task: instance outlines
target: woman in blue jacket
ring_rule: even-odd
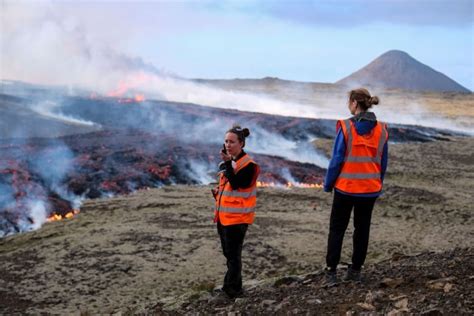
[[[369,239],[371,216],[376,199],[381,194],[383,182],[388,160],[388,130],[385,124],[377,121],[375,114],[368,111],[372,106],[379,103],[379,98],[371,95],[366,89],[360,88],[349,92],[348,108],[353,116],[349,119],[338,121],[336,137],[332,157],[329,164],[324,184],[324,192],[330,192],[334,189],[334,198],[331,212],[326,261],[326,281],[329,286],[337,284],[337,267],[339,263],[344,235],[350,220],[352,209],[354,209],[354,226],[352,264],[348,268],[345,280],[360,281],[360,272],[366,257]]]

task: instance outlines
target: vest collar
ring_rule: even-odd
[[[232,165],[233,167],[235,172],[237,172],[247,165],[248,163],[252,162],[252,160],[250,156],[243,152],[243,155],[239,155],[240,159],[239,157],[237,161],[232,161]]]
[[[240,159],[245,155],[246,155],[245,151],[243,149],[240,154],[234,159],[235,158],[231,159],[234,161],[238,161]]]

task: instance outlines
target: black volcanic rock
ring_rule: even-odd
[[[472,315],[474,308],[472,301],[473,297],[472,267],[474,263],[471,248],[457,248],[440,253],[424,252],[413,256],[403,255],[395,255],[390,259],[366,267],[363,282],[359,284],[352,282],[341,282],[335,287],[326,287],[322,269],[303,275],[292,275],[258,283],[256,286],[248,286],[244,295],[234,300],[226,299],[217,300],[216,296],[205,293],[200,296],[196,294],[189,299],[183,298],[156,304],[153,308],[154,313],[160,312],[165,315],[189,315],[193,314],[214,315],[224,311],[229,315],[235,314],[250,315],[392,315],[412,314],[423,315]]]
[[[41,137],[55,137],[72,134],[86,133],[96,131],[101,128],[96,125],[87,125],[75,123],[67,120],[62,120],[57,117],[43,115],[27,107],[34,101],[19,97],[0,93],[0,138],[18,138]]]
[[[469,93],[472,92],[445,75],[418,61],[405,52],[397,50],[392,50],[383,54],[364,67],[348,76],[336,82],[338,84],[350,86],[355,85],[369,86],[387,88],[397,88],[418,91],[448,91]]]
[[[59,215],[64,216],[73,209],[74,202],[84,198],[96,198],[113,195],[127,194],[139,189],[175,184],[198,184],[217,180],[216,173],[220,159],[219,155],[220,144],[212,144],[195,142],[191,145],[174,135],[161,133],[154,134],[132,129],[117,129],[53,138],[33,138],[28,140],[8,139],[0,139],[0,237],[29,230],[36,221],[30,215],[34,205],[41,205],[47,215]],[[260,181],[282,185],[294,180],[293,186],[299,183],[321,184],[326,170],[313,164],[293,161],[281,157],[250,153],[261,166]]]

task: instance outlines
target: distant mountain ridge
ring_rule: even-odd
[[[383,54],[364,67],[344,78],[336,82],[336,84],[348,86],[369,86],[394,89],[401,89],[417,91],[436,91],[443,92],[448,91],[470,93],[471,91],[445,75],[422,63],[415,59],[405,52],[397,50],[392,50]]]

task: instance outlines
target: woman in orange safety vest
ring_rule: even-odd
[[[242,294],[241,255],[244,238],[249,224],[253,223],[255,215],[256,199],[256,184],[260,169],[259,167],[243,149],[245,145],[245,138],[250,135],[249,129],[235,125],[226,132],[224,148],[220,154],[223,162],[219,176],[219,184],[217,188],[212,191],[215,199],[215,213],[214,220],[217,224],[217,230],[220,237],[223,253],[227,261],[227,271],[222,289],[228,297],[234,298]]]
[[[328,286],[334,285],[338,282],[336,269],[340,259],[344,235],[350,219],[352,209],[354,209],[354,225],[352,263],[349,267],[344,279],[348,281],[361,281],[360,271],[365,261],[368,245],[372,211],[377,198],[381,193],[384,176],[387,167],[388,145],[388,128],[385,124],[377,120],[375,114],[368,111],[373,105],[379,104],[379,98],[371,95],[366,89],[362,88],[349,91],[348,108],[353,116],[348,119],[338,121],[336,127],[337,134],[334,146],[333,155],[329,164],[324,185],[324,191],[331,192],[334,188],[334,196],[331,214],[326,261],[326,281]]]

